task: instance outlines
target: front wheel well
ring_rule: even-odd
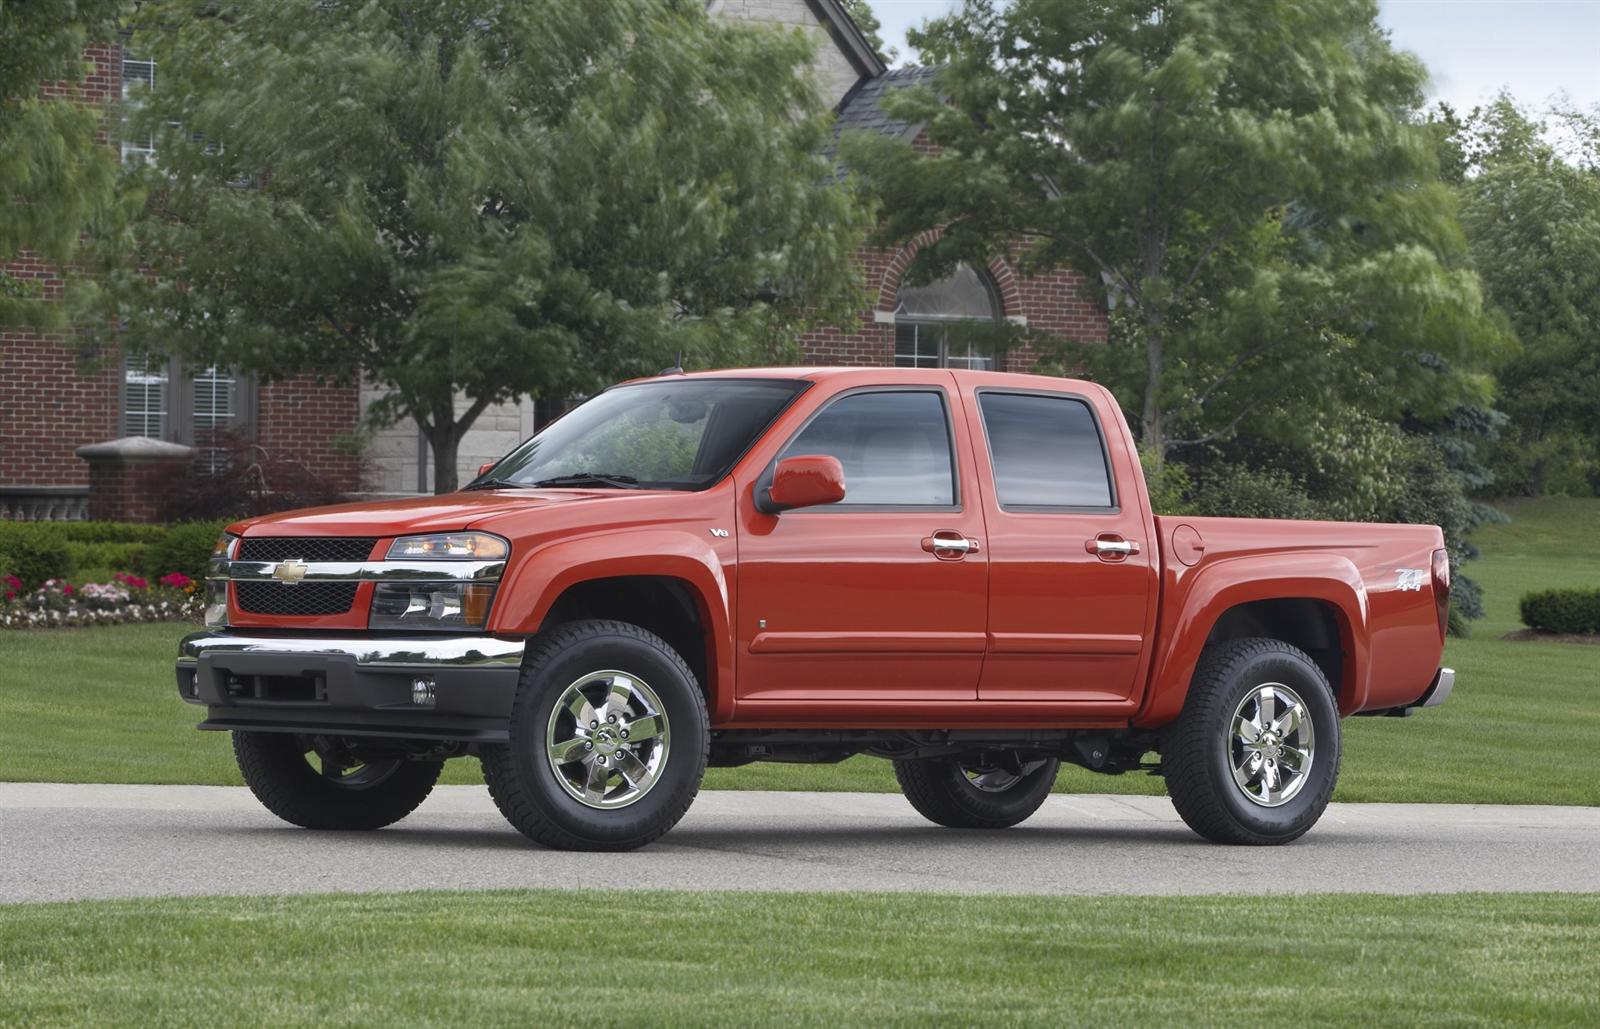
[[[1236,639],[1258,637],[1271,638],[1293,645],[1306,653],[1323,671],[1343,706],[1353,693],[1354,683],[1346,679],[1348,667],[1340,611],[1330,602],[1309,598],[1280,598],[1239,604],[1225,611],[1213,626],[1206,640],[1207,647]]]
[[[609,619],[631,623],[652,632],[668,643],[690,667],[709,701],[713,693],[709,675],[711,666],[708,623],[695,590],[684,580],[668,576],[621,576],[589,580],[569,586],[551,606],[540,626],[541,633],[567,622],[591,619]]]

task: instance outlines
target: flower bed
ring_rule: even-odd
[[[0,577],[0,629],[51,629],[140,622],[175,621],[202,621],[205,602],[194,580],[183,573],[171,573],[160,578],[153,587],[146,579],[126,573],[116,573],[110,582],[89,582],[76,585],[63,579],[51,579],[33,591],[23,591],[21,580],[13,576]]]

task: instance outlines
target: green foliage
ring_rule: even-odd
[[[172,572],[180,572],[198,581],[203,579],[217,539],[232,519],[224,519],[214,521],[179,523],[168,526],[162,539],[148,548],[144,566],[146,574],[153,580]]]
[[[0,133],[0,274],[0,325],[56,328],[65,320],[62,304],[42,303],[39,280],[17,277],[6,270],[5,263],[25,248],[61,265],[71,260],[82,232],[112,202],[116,160],[114,152],[94,139],[103,126],[105,111],[72,99],[42,99],[39,94],[42,83],[82,81],[87,66],[82,56],[86,43],[114,37],[117,17],[129,4],[124,0],[54,0],[50,2],[0,2]]]
[[[130,171],[129,189],[148,189],[148,203],[118,246],[105,251],[106,311],[134,350],[167,351],[272,377],[302,373],[350,383],[360,377],[391,392],[371,417],[415,416],[432,441],[439,490],[452,489],[458,440],[486,406],[522,395],[569,397],[672,364],[727,365],[786,359],[801,327],[856,318],[863,294],[854,254],[869,221],[866,209],[820,154],[831,128],[828,109],[806,69],[814,46],[805,34],[709,17],[703,5],[664,0],[550,0],[532,5],[470,0],[408,5],[334,0],[313,4],[233,6],[225,18],[190,3],[143,3],[133,21],[133,47],[159,60],[163,78],[134,115],[132,129],[156,133],[160,166]]]
[[[148,544],[160,541],[167,534],[167,526],[155,524],[97,521],[68,522],[50,523],[53,529],[60,532],[62,539],[71,544]]]
[[[153,545],[145,542],[75,542],[68,539],[66,546],[76,578],[85,581],[107,581],[108,576],[96,577],[95,573],[105,570],[112,572],[139,572],[147,567],[146,559]]]
[[[52,529],[52,523],[41,523],[0,521],[0,551],[6,555],[6,566],[0,569],[0,575],[13,574],[22,581],[24,590],[33,590],[47,580],[66,577],[71,573],[73,565],[67,545],[61,534]]]
[[[863,135],[845,141],[844,153],[885,201],[884,237],[901,241],[933,227],[947,227],[938,242],[919,251],[914,278],[1006,254],[1021,237],[1030,241],[1019,261],[1024,272],[1070,265],[1111,309],[1110,345],[1064,343],[1069,361],[1115,389],[1159,468],[1172,452],[1278,426],[1303,426],[1312,414],[1350,408],[1390,422],[1407,413],[1434,416],[1490,397],[1484,362],[1506,342],[1498,326],[1485,315],[1446,187],[1438,178],[1435,135],[1412,123],[1426,74],[1414,58],[1391,49],[1370,0],[1201,0],[1180,4],[1148,0],[1065,3],[1054,0],[968,0],[958,12],[911,35],[926,60],[945,66],[934,91],[908,92],[887,102],[896,115],[924,123],[941,153],[925,156],[903,141]]]
[[[880,34],[881,25],[868,0],[841,0],[842,6],[870,45],[885,63],[891,63],[899,57],[897,50],[885,46]]]
[[[1522,343],[1522,352],[1499,369],[1501,407],[1511,424],[1495,456],[1494,466],[1502,491],[1534,495],[1549,492],[1592,496],[1600,487],[1600,169],[1559,153],[1543,136],[1544,125],[1504,95],[1461,122],[1448,139],[1471,174],[1460,185],[1462,221],[1488,297],[1504,315]],[[1600,133],[1600,120],[1573,115],[1567,127],[1579,135]]]
[[[1521,599],[1519,607],[1522,621],[1527,626],[1539,631],[1561,634],[1600,635],[1600,588],[1591,589],[1563,588],[1527,593]]]
[[[1228,517],[1284,519],[1306,519],[1319,517],[1318,508],[1306,493],[1304,485],[1287,472],[1276,469],[1252,469],[1244,466],[1222,463],[1206,469],[1204,476],[1188,498],[1184,513]]]

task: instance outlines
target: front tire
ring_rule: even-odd
[[[509,745],[486,747],[482,754],[484,777],[497,807],[516,829],[538,844],[561,850],[618,851],[636,849],[662,836],[681,819],[697,794],[709,756],[709,719],[704,697],[689,666],[663,639],[637,626],[623,622],[594,620],[566,623],[540,636],[528,646],[511,718]]]
[[[444,762],[400,759],[362,760],[342,739],[281,733],[234,731],[232,735],[236,760],[247,785],[264,807],[285,821],[304,828],[322,830],[375,830],[399,821],[415,810],[432,791]],[[320,771],[312,767],[311,760],[318,760]]]
[[[1341,754],[1341,727],[1333,692],[1320,668],[1302,651],[1279,640],[1256,638],[1228,641],[1208,648],[1197,667],[1181,716],[1162,731],[1161,756],[1168,792],[1179,815],[1197,834],[1215,842],[1238,845],[1278,845],[1299,838],[1320,818],[1334,792]]]
[[[932,822],[949,828],[998,829],[1015,826],[1035,813],[1049,794],[1059,771],[1059,759],[1047,758],[1023,762],[1014,755],[985,755],[978,758],[947,758],[896,760],[892,763],[903,793],[915,809]]]

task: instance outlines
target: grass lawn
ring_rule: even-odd
[[[1456,693],[1442,708],[1407,719],[1352,719],[1345,723],[1347,742],[1337,800],[1536,803],[1600,805],[1600,648],[1567,644],[1501,641],[1498,636],[1517,628],[1516,601],[1529,588],[1600,583],[1600,500],[1554,499],[1503,505],[1515,521],[1485,528],[1478,539],[1486,555],[1468,568],[1487,588],[1488,617],[1475,625],[1472,639],[1450,641],[1445,660],[1459,671]],[[194,732],[199,710],[178,701],[170,672],[177,641],[188,626],[136,625],[71,631],[0,634],[0,780],[239,784],[225,735]],[[708,772],[707,787],[892,791],[897,788],[888,762],[862,756],[832,767],[764,764]],[[1057,787],[1071,792],[1162,793],[1161,780],[1138,774],[1111,778],[1068,767]],[[447,766],[445,782],[478,782],[476,762],[456,761]]]
[[[1595,1024],[1600,1018],[1600,898],[1592,895],[1304,896],[1269,906],[1263,920],[1239,915],[1262,907],[1262,898],[1092,898],[517,892],[98,902],[7,907],[0,923],[0,1024],[623,1024],[892,1024],[947,1023],[1196,1025],[1315,1020],[1319,1024]]]

